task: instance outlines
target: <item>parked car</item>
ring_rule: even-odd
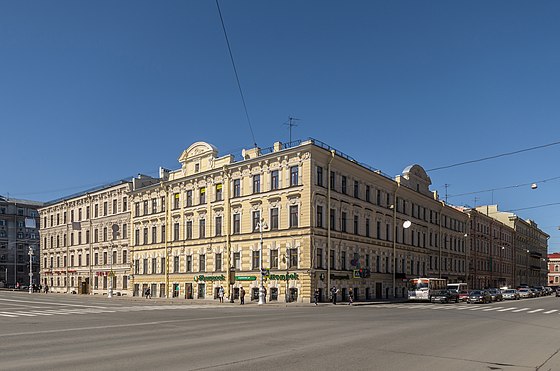
[[[504,299],[500,290],[495,288],[493,288],[488,290],[489,294],[491,295],[492,301],[501,301]]]
[[[433,303],[438,302],[443,303],[458,302],[459,300],[458,294],[453,290],[440,290],[438,291],[437,291],[431,296],[430,301]]]
[[[466,301],[468,300],[469,292],[465,290],[459,292],[459,301],[467,302]]]
[[[532,297],[539,297],[540,295],[540,293],[536,288],[532,287],[528,289],[531,291],[532,295]]]
[[[473,303],[489,303],[493,300],[489,292],[485,290],[474,290],[470,292],[467,302],[472,304]]]
[[[509,289],[502,291],[503,300],[518,300],[520,299],[520,295],[517,289]]]
[[[560,288],[557,288],[555,292],[556,297],[560,297]]]
[[[529,298],[533,297],[533,295],[530,289],[526,288],[520,288],[518,291],[520,298]]]

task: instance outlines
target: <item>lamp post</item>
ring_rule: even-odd
[[[268,227],[264,221],[264,217],[263,219],[262,216],[257,226],[258,230],[259,228],[260,236],[259,257],[260,277],[259,298],[258,305],[262,305],[266,303],[264,284],[264,279],[263,258],[263,229],[267,229]]]
[[[29,246],[28,254],[29,256],[29,291],[28,289],[29,294],[32,294],[33,275],[32,270],[32,259],[33,255],[34,255],[32,246]]]
[[[111,240],[110,249],[110,255],[109,259],[110,263],[109,280],[108,293],[107,297],[110,298],[112,298],[113,290],[113,272],[112,268],[113,260],[113,250],[114,248],[113,243]]]

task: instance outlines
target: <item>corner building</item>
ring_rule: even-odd
[[[132,187],[132,182],[125,180],[116,182],[46,203],[39,211],[41,219],[41,276],[43,285],[48,285],[51,292],[66,293],[107,295],[110,287],[115,295],[132,294],[129,284],[130,266],[130,258],[128,245],[130,222],[129,198],[128,193]]]
[[[131,277],[134,295],[141,295],[149,288],[153,296],[193,299],[215,298],[220,287],[224,287],[227,296],[237,298],[241,287],[247,292],[246,300],[257,300],[261,274],[260,242],[262,237],[262,267],[271,271],[264,283],[267,301],[312,301],[314,289],[319,289],[321,300],[327,300],[330,288],[337,286],[339,299],[346,300],[351,289],[356,300],[406,296],[407,280],[418,276],[444,277],[453,282],[466,281],[465,227],[468,216],[438,200],[437,195],[429,190],[431,180],[419,165],[410,166],[395,180],[314,139],[284,144],[278,142],[266,149],[254,148],[242,151],[242,159],[236,160],[233,155],[219,156],[216,147],[203,142],[194,143],[179,156],[180,168],[172,171],[161,169],[159,179],[142,176],[134,179],[131,193],[133,269]],[[261,234],[259,222],[264,226]]]

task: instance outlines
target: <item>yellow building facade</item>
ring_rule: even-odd
[[[317,288],[321,300],[328,300],[332,287],[338,288],[337,298],[345,300],[351,291],[356,300],[406,296],[407,281],[414,276],[444,277],[453,282],[467,282],[467,257],[465,243],[467,215],[441,202],[429,188],[431,181],[420,165],[411,166],[394,179],[370,168],[316,140],[307,140],[286,145],[278,142],[272,148],[243,150],[241,160],[229,155],[219,157],[217,148],[203,142],[194,143],[179,156],[180,168],[172,171],[161,169],[159,179],[141,176],[134,179],[130,194],[131,210],[131,248],[133,261],[130,279],[134,295],[144,295],[149,288],[151,296],[184,298],[190,300],[215,298],[222,286],[227,297],[237,298],[242,287],[247,294],[245,300],[257,300],[262,267],[265,271],[264,285],[267,301],[287,301],[310,302]]]

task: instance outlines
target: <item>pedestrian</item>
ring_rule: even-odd
[[[348,305],[352,305],[353,303],[353,291],[351,288],[349,291],[349,300]]]
[[[224,295],[224,291],[223,286],[220,286],[219,290],[218,291],[218,296],[220,303],[223,303]]]
[[[240,298],[240,305],[244,305],[245,299],[245,291],[242,286],[240,289],[240,294],[239,292]]]
[[[320,289],[316,288],[314,294],[314,301],[315,305],[318,305],[319,296],[320,292],[319,294],[319,290]]]
[[[332,304],[336,305],[337,299],[337,295],[339,291],[336,287],[337,286],[333,286],[331,289]]]
[[[45,284],[45,289],[44,287],[45,294],[48,294],[49,288],[47,284]]]
[[[145,292],[145,295],[146,299],[152,298],[151,297],[151,293],[149,288],[147,288]]]

